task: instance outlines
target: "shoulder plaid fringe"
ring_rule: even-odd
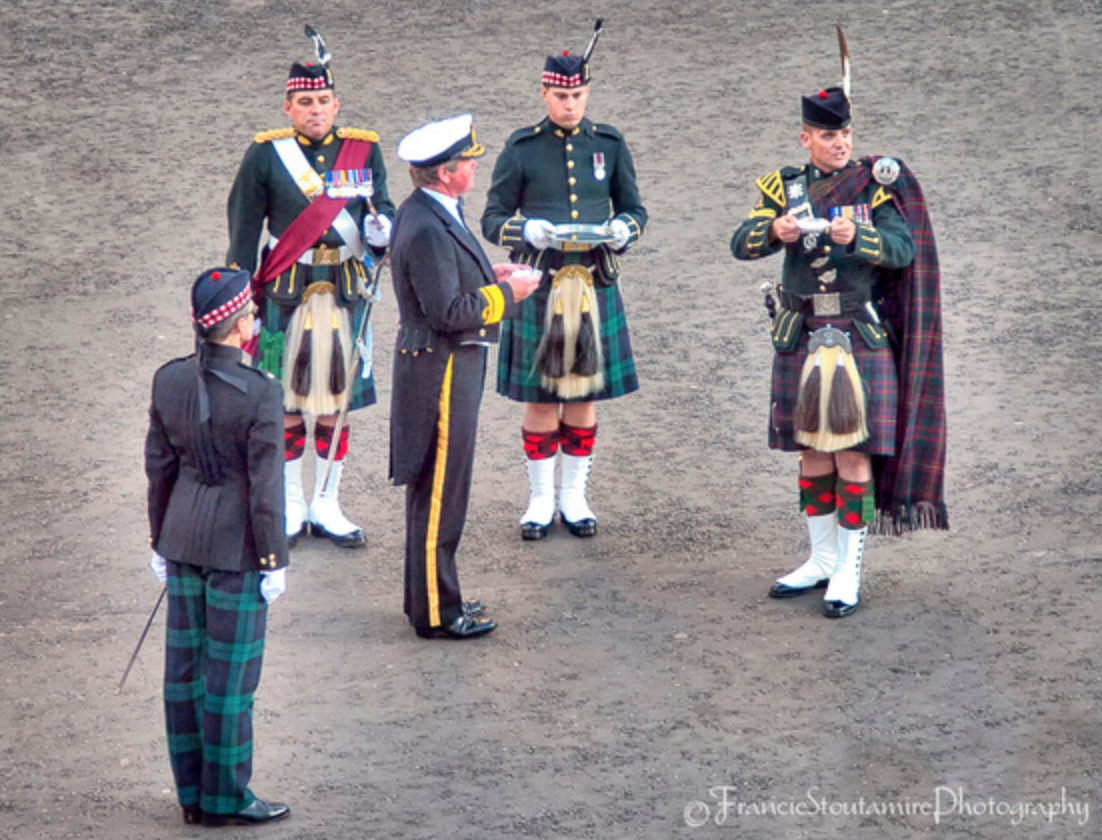
[[[913,263],[905,269],[889,271],[878,291],[885,320],[892,326],[897,339],[895,348],[899,373],[899,405],[895,455],[873,458],[877,514],[869,529],[876,534],[897,535],[920,529],[948,530],[949,524],[944,489],[947,437],[941,331],[940,272],[936,242],[923,194],[916,177],[901,160],[899,176],[890,187],[891,197],[911,229],[916,251]],[[830,206],[852,204],[869,183],[877,157],[862,158],[859,165],[821,183],[828,188],[815,198],[816,215],[828,216]]]

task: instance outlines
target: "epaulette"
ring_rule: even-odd
[[[756,186],[760,189],[762,193],[782,209],[786,207],[786,197],[783,185],[782,174],[781,170],[777,170],[759,178],[756,182]]]
[[[598,124],[594,123],[593,128],[594,132],[606,136],[612,137],[619,140],[623,140],[623,135],[618,130],[611,126],[606,124]]]
[[[189,361],[195,358],[195,354],[193,353],[186,356],[179,357],[169,360],[156,369],[158,372],[176,364]]]
[[[338,138],[343,139],[349,139],[375,143],[379,143],[379,136],[375,131],[342,127],[337,129],[336,133]]]
[[[275,129],[257,133],[254,137],[254,142],[258,144],[263,144],[277,140],[295,136],[295,130],[292,126],[283,128]]]
[[[778,170],[771,172],[757,180],[756,184],[763,194],[775,203],[779,208],[783,209],[788,205],[784,186],[784,182],[800,175],[804,172],[804,167],[784,167]]]
[[[513,132],[507,141],[506,145],[512,145],[541,135],[545,130],[544,123],[534,125],[519,129]]]
[[[275,379],[275,377],[268,371],[255,367],[244,361],[239,361],[238,365],[253,374],[258,375],[266,379]]]

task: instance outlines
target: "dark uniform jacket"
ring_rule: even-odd
[[[169,362],[155,373],[145,451],[151,543],[154,549],[168,560],[200,567],[232,571],[269,571],[287,566],[288,552],[284,521],[283,450],[283,418],[281,385],[269,376],[242,363],[240,348],[207,343],[204,347],[208,370],[205,375],[211,414],[211,444],[222,475],[214,484],[204,482],[197,407],[198,393],[196,355]]]
[[[555,224],[605,224],[615,217],[624,221],[632,232],[626,249],[641,236],[648,216],[639,196],[633,159],[623,136],[613,127],[584,120],[574,130],[565,131],[546,118],[540,124],[513,132],[497,160],[482,220],[482,234],[487,240],[510,250],[512,260],[546,269],[557,269],[567,262],[579,262],[593,267],[599,278],[609,284],[619,276],[619,260],[616,253],[605,247],[581,254],[549,250],[541,255],[523,237],[524,222],[532,218],[543,218]]]
[[[400,319],[394,366],[391,419],[390,476],[398,486],[416,480],[429,453],[436,427],[439,394],[451,353],[464,343],[496,343],[501,319],[514,316],[519,309],[509,286],[496,284],[492,266],[473,233],[460,224],[439,202],[418,188],[403,203],[396,214],[391,241],[391,270]]]
[[[757,259],[785,250],[782,285],[787,291],[801,295],[838,290],[869,300],[882,268],[900,268],[912,263],[915,251],[910,229],[893,202],[891,189],[871,181],[854,203],[866,206],[871,214],[871,223],[858,223],[855,241],[847,246],[834,245],[827,234],[817,234],[813,249],[805,248],[805,236],[787,246],[779,241],[769,242],[768,230],[773,220],[787,213],[814,193],[816,182],[832,177],[809,165],[796,168],[785,168],[759,179],[758,184],[761,193],[758,204],[734,234],[731,245],[734,257],[745,260]],[[789,198],[794,186],[798,197]],[[851,161],[847,168],[862,165]]]
[[[230,240],[227,262],[255,274],[258,266],[258,250],[266,218],[269,233],[278,238],[308,205],[309,200],[289,174],[273,144],[274,139],[296,136],[293,127],[258,133],[242,161],[228,200],[228,216]],[[373,143],[365,167],[371,170],[374,194],[371,200],[379,213],[392,218],[395,207],[388,194],[386,169],[376,133],[369,131],[341,128],[333,131],[322,140],[315,142],[298,135],[302,150],[316,172],[323,175],[332,170],[345,138]],[[365,199],[349,200],[345,206],[362,236],[364,218],[368,211]],[[330,226],[315,244],[337,248],[345,243],[341,236]],[[369,250],[380,256],[384,251],[367,246]]]
[[[816,312],[817,303],[830,295],[829,312],[843,323],[852,323],[869,347],[877,349],[889,346],[889,334],[881,325],[882,314],[875,307],[884,290],[876,285],[892,276],[886,269],[900,269],[913,263],[915,247],[910,228],[897,207],[893,189],[871,179],[855,193],[847,187],[854,177],[868,175],[858,167],[871,166],[873,162],[862,160],[828,175],[811,165],[774,171],[756,182],[761,192],[757,205],[732,236],[731,249],[737,259],[752,260],[786,251],[778,295],[781,309],[773,324],[774,347],[780,352],[792,352],[798,343],[805,317]],[[832,210],[855,214],[856,232],[854,241],[845,246],[834,244],[827,233],[805,234],[791,244],[769,240],[769,229],[774,219],[786,214],[829,219]],[[833,196],[836,185],[845,196],[845,204],[838,203]]]

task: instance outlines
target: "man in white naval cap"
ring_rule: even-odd
[[[392,233],[392,274],[400,321],[394,364],[391,416],[390,476],[396,485],[406,485],[405,612],[419,637],[465,639],[483,636],[498,627],[494,621],[482,617],[483,603],[461,598],[455,557],[464,527],[469,498],[479,410],[483,392],[488,346],[498,340],[499,323],[519,312],[519,303],[537,287],[541,273],[513,264],[493,265],[463,219],[459,196],[473,188],[478,161],[486,149],[476,141],[472,117],[467,114],[427,124],[407,135],[398,146],[398,157],[409,164],[414,190],[398,209]]]

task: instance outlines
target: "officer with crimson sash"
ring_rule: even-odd
[[[228,262],[256,274],[255,284],[262,307],[259,340],[254,352],[258,366],[276,376],[284,385],[285,434],[286,532],[292,543],[307,530],[346,548],[366,545],[364,530],[344,517],[337,497],[350,440],[347,422],[334,440],[334,431],[344,398],[352,411],[375,403],[369,340],[360,346],[364,365],[349,370],[353,344],[367,310],[365,295],[370,283],[368,267],[386,254],[394,208],[388,194],[386,169],[376,132],[334,126],[340,107],[324,41],[308,27],[317,47],[318,63],[291,64],[283,109],[293,125],[257,134],[242,161],[228,200],[229,244]],[[303,463],[307,435],[306,416],[312,416],[316,455],[314,492],[308,505],[303,484]],[[266,226],[269,239],[261,251],[261,241]],[[324,465],[334,448],[332,468]]]

